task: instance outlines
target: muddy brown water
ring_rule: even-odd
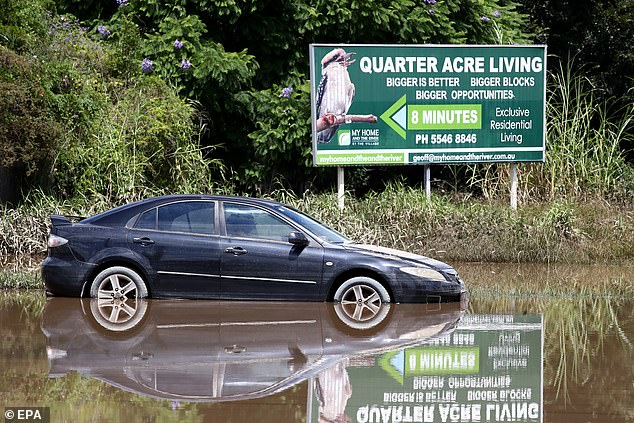
[[[394,305],[377,310],[347,309],[330,304],[191,301],[148,301],[115,306],[88,300],[56,298],[47,300],[40,292],[0,291],[0,411],[22,407],[47,407],[53,422],[155,422],[611,422],[634,421],[634,298],[587,297],[555,298],[544,296],[516,297],[472,297],[468,304]]]

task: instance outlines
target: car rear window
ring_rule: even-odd
[[[140,217],[136,223],[135,228],[141,229],[156,230],[156,221],[157,209],[155,208],[150,210],[143,213]]]
[[[140,229],[156,230],[173,232],[190,233],[210,235],[215,234],[215,203],[207,201],[195,201],[191,202],[181,202],[170,204],[144,212],[137,221],[135,228]]]

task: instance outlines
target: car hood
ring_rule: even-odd
[[[344,248],[349,251],[401,261],[408,263],[422,264],[438,270],[454,270],[451,266],[443,262],[424,256],[415,254],[400,250],[385,247],[363,244],[352,243],[348,244],[344,244]]]

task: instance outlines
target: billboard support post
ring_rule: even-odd
[[[512,210],[516,211],[518,206],[517,185],[518,187],[517,168],[517,163],[511,163],[511,181],[510,198],[510,202]]]
[[[430,202],[431,198],[431,185],[430,170],[430,166],[428,165],[424,165],[425,183],[425,190],[427,202]]]
[[[338,185],[337,200],[338,206],[341,211],[343,211],[345,204],[345,180],[344,168],[340,166],[341,167],[337,167],[337,187]]]

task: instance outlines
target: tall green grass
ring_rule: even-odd
[[[565,65],[561,64],[557,72],[550,73],[551,80],[548,92],[547,114],[548,118],[547,173],[546,181],[541,180],[542,174],[533,181],[534,186],[548,186],[550,196],[568,195],[580,196],[586,191],[597,192],[604,194],[634,187],[634,169],[627,164],[620,148],[621,144],[626,145],[633,140],[634,118],[634,110],[631,105],[621,110],[611,110],[610,105],[597,100],[597,91],[588,78],[574,71],[574,64],[569,62]]]
[[[273,197],[309,213],[356,241],[401,249],[446,260],[467,261],[533,262],[572,262],[581,263],[626,261],[634,259],[634,209],[630,207],[612,206],[605,202],[579,203],[572,201],[556,201],[544,204],[530,204],[513,213],[505,202],[466,200],[434,196],[429,203],[423,189],[409,187],[399,183],[390,183],[382,193],[372,193],[363,198],[346,198],[346,207],[342,213],[337,207],[334,193],[327,193],[299,198],[285,191],[276,192]],[[58,201],[44,195],[35,195],[16,209],[0,208],[0,256],[45,253],[50,213],[86,216],[111,208],[107,201],[84,204]]]
[[[634,212],[629,208],[624,209],[600,202],[582,203],[571,201],[555,201],[551,203],[527,205],[514,213],[506,203],[471,200],[461,200],[435,196],[428,203],[424,190],[390,182],[382,193],[373,193],[361,199],[346,198],[346,207],[342,213],[337,207],[334,194],[310,195],[300,199],[286,193],[276,195],[280,199],[310,213],[356,241],[388,246],[448,260],[471,261],[528,262],[579,262],[586,263],[631,260],[634,256]]]
[[[560,61],[557,69],[548,73],[546,113],[547,126],[546,149],[546,159],[544,164],[519,164],[519,199],[524,202],[545,199],[594,197],[634,201],[634,167],[627,163],[622,147],[634,145],[634,105],[628,104],[620,108],[615,108],[616,100],[603,101],[598,90],[572,59],[566,62]],[[508,165],[489,164],[469,166],[470,187],[479,189],[487,199],[508,196],[509,184]]]

